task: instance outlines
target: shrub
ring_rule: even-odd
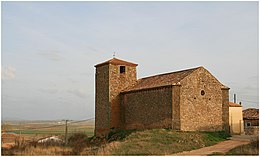
[[[224,131],[217,131],[213,132],[206,132],[207,136],[207,139],[211,141],[217,142],[222,141],[228,138],[229,136],[230,138],[230,135]]]
[[[132,133],[136,131],[137,130],[118,130],[116,131],[112,131],[108,134],[107,141],[110,142],[115,141],[122,140],[126,137]]]
[[[89,139],[87,135],[83,133],[75,133],[71,135],[68,139],[68,145],[72,147],[72,153],[75,155],[79,155],[83,150],[89,143]]]
[[[15,155],[14,152],[15,151],[11,148],[12,149],[1,148],[1,155],[4,156],[11,156]]]

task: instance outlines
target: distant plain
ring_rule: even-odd
[[[46,121],[38,120],[33,121],[29,120],[31,121],[2,121],[2,125],[1,126],[2,132],[6,132],[13,133],[20,135],[26,139],[24,140],[29,140],[34,139],[51,136],[53,135],[60,136],[64,136],[65,134],[65,121],[57,120],[50,120]],[[88,135],[90,137],[94,135],[94,120],[90,120],[92,121],[87,121],[75,123],[68,122],[68,135],[78,132],[84,133]]]

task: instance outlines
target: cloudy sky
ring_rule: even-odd
[[[2,61],[1,65],[2,79],[2,119],[85,119],[94,117],[94,84],[95,64],[111,59],[114,51],[116,52],[116,57],[122,59],[138,63],[138,78],[142,77],[194,67],[203,66],[207,69],[224,84],[230,87],[230,100],[234,99],[232,94],[237,93],[237,99],[242,102],[244,108],[253,107],[258,107],[258,57],[258,2],[2,2]]]

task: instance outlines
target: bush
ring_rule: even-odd
[[[3,148],[1,148],[1,155],[4,156],[11,156],[15,155],[14,152],[13,148],[9,149]]]
[[[230,135],[224,131],[216,131],[214,132],[206,132],[207,136],[207,139],[211,141],[218,142],[225,140],[229,137],[230,137]]]
[[[111,131],[108,135],[107,140],[109,142],[121,140],[125,138],[127,136],[131,134],[131,133],[137,131],[135,130],[119,130],[115,131]]]
[[[89,143],[89,139],[87,135],[83,133],[75,133],[71,135],[68,139],[68,145],[72,147],[72,153],[75,155],[79,155],[83,150]]]

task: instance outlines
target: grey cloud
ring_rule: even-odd
[[[101,52],[97,49],[89,46],[86,46],[88,49],[94,52]]]
[[[64,59],[62,55],[61,56],[61,52],[57,51],[51,51],[47,52],[43,52],[39,53],[40,55],[47,59],[54,61],[59,61]]]
[[[69,92],[68,93],[74,94],[75,95],[81,98],[85,98],[86,97],[86,93],[84,92],[80,89],[71,89],[67,91]]]
[[[82,75],[93,76],[94,74],[94,72],[83,72],[85,73],[80,73],[80,75]]]
[[[260,78],[258,77],[260,76],[257,75],[249,77],[250,80],[258,80]]]
[[[53,93],[58,93],[58,89],[50,88],[48,89],[39,89],[39,91],[46,93],[55,94]]]
[[[68,78],[68,82],[69,81],[72,83],[78,83],[78,81],[74,79],[70,78]]]
[[[248,85],[243,88],[245,90],[254,91],[258,91],[258,87],[256,86],[252,86]]]

